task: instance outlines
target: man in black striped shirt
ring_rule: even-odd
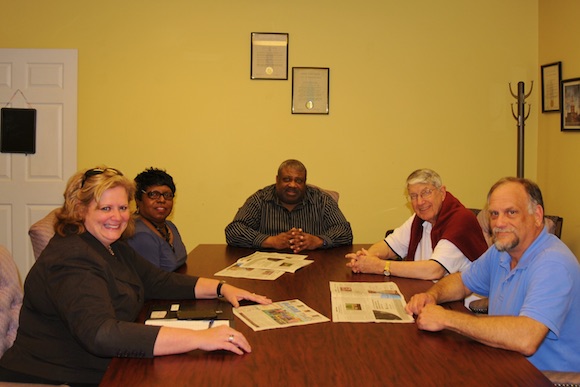
[[[338,204],[329,194],[316,187],[306,185],[307,168],[299,161],[291,159],[283,162],[279,167],[275,184],[265,187],[249,197],[225,230],[226,240],[229,245],[241,247],[260,249],[291,250],[296,253],[306,250],[311,250],[352,244],[353,237],[350,224],[339,209]]]

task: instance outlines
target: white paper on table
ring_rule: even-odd
[[[223,326],[221,325],[229,326],[231,321],[227,320],[213,320],[213,324],[210,324],[212,320],[188,320],[166,319],[149,319],[145,321],[145,325],[162,326],[177,328],[183,328],[195,330],[202,330],[207,329],[212,325],[212,327]]]

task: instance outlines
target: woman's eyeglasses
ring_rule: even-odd
[[[163,196],[165,200],[173,200],[174,196],[175,196],[173,192],[166,192],[162,193],[158,191],[150,191],[148,192],[144,190],[142,190],[143,193],[147,195],[148,198],[154,200],[158,199],[162,196]]]
[[[123,176],[123,175],[119,170],[112,168],[100,169],[102,168],[95,168],[93,169],[87,170],[84,175],[81,184],[81,188],[83,188],[85,183],[90,177],[105,173],[106,171],[110,171],[116,174],[116,175]]]

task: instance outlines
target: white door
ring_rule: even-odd
[[[77,49],[0,49],[0,107],[25,108],[36,108],[36,153],[28,155],[13,153],[0,153],[0,244],[4,245],[13,255],[23,281],[34,261],[32,247],[28,234],[28,230],[32,224],[63,203],[63,194],[67,180],[77,170]]]

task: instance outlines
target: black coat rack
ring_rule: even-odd
[[[530,96],[533,89],[533,82],[532,80],[530,90],[526,95],[525,90],[525,83],[521,81],[518,84],[518,90],[517,95],[512,91],[511,82],[509,85],[510,92],[517,101],[517,116],[514,112],[513,103],[511,104],[512,116],[516,119],[518,131],[517,152],[517,177],[522,178],[524,177],[524,136],[525,122],[529,116],[531,110],[531,106],[530,104],[526,115],[525,113],[525,107],[526,103],[525,100]]]

